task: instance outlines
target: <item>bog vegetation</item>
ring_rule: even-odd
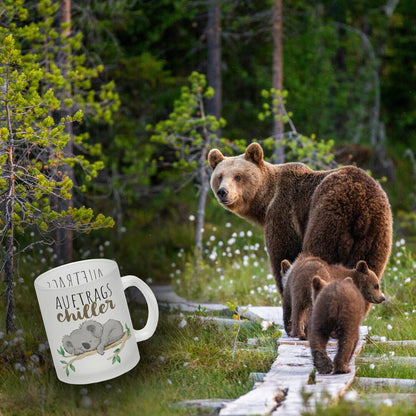
[[[278,305],[280,301],[268,263],[261,230],[252,227],[218,207],[210,193],[206,153],[212,147],[219,147],[226,154],[235,154],[255,139],[263,145],[268,160],[283,156],[286,161],[302,161],[317,170],[351,162],[371,171],[388,193],[394,213],[395,248],[382,282],[388,303],[373,308],[365,323],[371,327],[370,336],[387,339],[416,339],[414,257],[416,229],[415,94],[416,11],[412,0],[355,0],[340,4],[325,0],[318,3],[298,0],[283,5],[283,91],[272,88],[273,12],[277,0],[246,1],[122,0],[101,1],[5,0],[0,3],[0,245],[1,258],[0,339],[0,409],[3,414],[90,414],[98,411],[122,415],[143,408],[143,414],[183,414],[183,409],[170,407],[170,403],[186,399],[215,397],[232,398],[251,388],[250,372],[266,371],[273,360],[279,329],[252,323],[237,331],[195,317],[163,314],[157,335],[141,347],[141,364],[124,378],[85,389],[56,382],[32,282],[42,272],[59,262],[95,257],[116,258],[125,274],[136,274],[151,283],[170,283],[180,295],[197,300],[236,304]],[[360,375],[415,378],[413,369],[388,363],[391,356],[414,355],[413,349],[389,349],[380,344],[368,345],[368,353],[387,358],[383,364],[361,366]],[[368,408],[342,403],[327,414],[346,414],[346,408],[364,415]],[[271,137],[275,121],[284,122],[284,133]],[[139,326],[144,312],[137,305],[134,318]],[[389,414],[406,414],[401,406],[389,409]],[[211,106],[213,97],[220,98],[221,108]],[[372,405],[371,412],[383,414],[384,409]],[[257,338],[256,349],[247,340]]]

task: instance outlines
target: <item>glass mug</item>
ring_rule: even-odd
[[[73,384],[86,384],[104,381],[121,375],[135,367],[140,359],[137,343],[151,337],[156,329],[159,316],[157,301],[149,286],[138,277],[130,275],[121,277],[117,262],[106,259],[91,259],[67,264],[51,269],[37,277],[34,284],[57,376],[63,382]],[[124,289],[134,285],[143,294],[148,306],[148,316],[146,325],[140,330],[133,329]]]

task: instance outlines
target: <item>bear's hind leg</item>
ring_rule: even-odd
[[[350,372],[349,364],[357,343],[358,339],[358,334],[346,334],[344,333],[339,336],[338,345],[338,350],[334,360],[335,367],[334,370],[334,374],[341,374]]]
[[[311,334],[310,339],[310,345],[314,364],[316,368],[320,374],[329,374],[334,370],[334,365],[329,357],[326,352],[326,346],[330,336],[324,336],[323,334],[319,334],[315,332]]]

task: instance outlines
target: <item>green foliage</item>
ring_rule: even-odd
[[[290,131],[285,133],[283,139],[277,142],[272,138],[268,138],[261,141],[262,145],[268,150],[273,149],[273,146],[284,146],[285,160],[288,162],[298,162],[305,163],[313,169],[325,169],[331,167],[336,167],[333,150],[334,140],[317,140],[315,133],[309,137],[298,133],[292,121],[293,113],[286,111],[286,98],[288,95],[288,91],[277,91],[272,88],[270,91],[266,90],[262,90],[261,94],[264,100],[263,107],[263,111],[259,113],[258,117],[261,122],[265,122],[273,118],[279,120],[281,116],[285,125],[289,124]],[[279,116],[279,107],[283,107],[283,115]]]
[[[182,87],[180,98],[174,102],[173,111],[166,120],[161,121],[154,126],[150,125],[146,128],[155,132],[150,139],[153,142],[168,146],[174,150],[175,159],[172,167],[198,173],[197,168],[203,167],[206,163],[206,158],[208,149],[214,147],[219,143],[219,139],[216,134],[217,130],[225,126],[225,119],[217,120],[215,116],[205,114],[204,104],[204,100],[212,98],[214,93],[213,88],[207,87],[205,76],[194,71],[189,78],[189,86]],[[162,155],[159,159],[162,163],[164,159]]]
[[[1,213],[2,227],[9,227],[8,223],[13,222],[15,229],[22,234],[27,226],[37,226],[42,233],[58,227],[73,228],[80,231],[89,231],[95,228],[113,226],[113,219],[98,215],[95,219],[92,210],[84,207],[58,212],[51,207],[51,197],[70,199],[74,181],[66,174],[65,165],[78,166],[85,172],[86,179],[96,177],[101,162],[90,163],[84,156],[65,157],[63,151],[71,136],[65,132],[65,126],[82,120],[82,114],[78,112],[56,122],[50,115],[51,109],[59,108],[60,104],[52,89],[42,92],[40,84],[46,75],[45,69],[24,55],[16,45],[13,35],[9,34],[3,38],[3,46],[0,51],[0,78],[4,87],[2,98],[0,102],[0,115],[4,126],[0,130],[0,146],[2,156],[0,162],[0,192],[5,195],[6,207]]]

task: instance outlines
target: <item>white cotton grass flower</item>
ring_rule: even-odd
[[[261,323],[262,330],[265,331],[270,328],[273,324],[273,323],[274,322],[270,321],[263,320]]]
[[[194,215],[190,215],[189,217],[189,221],[193,222],[194,220],[195,222],[195,216]]]
[[[391,324],[387,324],[387,328],[388,330],[392,330],[393,328]]]
[[[347,392],[346,392],[344,396],[344,400],[348,402],[353,402],[357,400],[359,396],[359,395],[356,390],[351,390]]]
[[[178,324],[178,326],[180,329],[184,328],[187,324],[187,323],[186,319],[182,319]]]
[[[375,366],[373,363],[369,365],[369,367],[372,371],[375,367]]]

